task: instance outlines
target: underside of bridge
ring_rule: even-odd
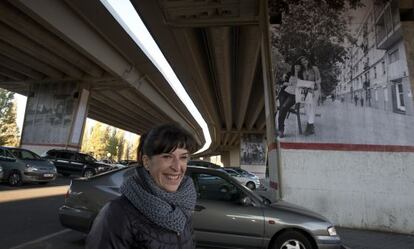
[[[99,1],[68,0],[64,1],[44,0],[40,1],[22,0],[0,1],[0,87],[31,97],[33,85],[49,83],[75,82],[84,84],[91,91],[87,117],[133,132],[142,133],[157,124],[168,122],[178,122],[195,133],[200,143],[204,142],[203,131],[157,69]],[[221,153],[238,147],[242,133],[256,133],[265,134],[266,122],[261,51],[262,33],[259,23],[263,1],[249,0],[217,1],[162,0],[131,0],[132,3],[207,123],[212,137],[212,145],[206,154]]]

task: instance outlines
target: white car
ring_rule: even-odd
[[[236,171],[232,169],[226,168],[224,168],[220,170],[222,170],[229,174],[229,175],[233,177],[239,182],[247,187],[252,190],[259,188],[260,184],[260,181],[258,177],[254,175],[241,174]]]

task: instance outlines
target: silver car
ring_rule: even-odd
[[[187,174],[192,177],[198,194],[198,198],[193,217],[196,244],[200,248],[258,248],[281,249],[337,249],[342,248],[340,239],[335,230],[334,226],[326,219],[320,215],[305,209],[281,201],[273,203],[258,195],[239,183],[227,174],[218,170],[199,167],[188,166]],[[108,172],[88,179],[73,179],[67,194],[64,205],[59,209],[59,217],[63,226],[87,233],[91,227],[94,219],[103,205],[120,194],[118,190],[124,179],[135,173],[135,167]]]
[[[253,190],[260,187],[260,181],[258,177],[254,175],[242,174],[237,171],[233,169],[227,168],[220,169],[227,173],[231,176],[233,177],[243,185],[244,185],[250,189]]]
[[[2,169],[2,177],[0,171],[0,181],[6,181],[12,186],[18,186],[26,182],[36,182],[41,184],[45,184],[56,179],[57,173],[55,166],[47,160],[41,158],[40,156],[29,150],[17,148],[9,147],[0,147],[0,166]]]

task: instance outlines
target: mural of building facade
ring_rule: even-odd
[[[347,58],[341,66],[341,72],[335,94],[340,100],[361,104],[365,103],[369,107],[412,116],[414,115],[412,94],[409,82],[409,77],[405,50],[402,38],[401,25],[398,6],[398,1],[392,1],[388,3],[374,4],[371,3],[367,8],[363,21],[359,27],[356,36],[357,43],[348,50]]]
[[[345,8],[341,10],[332,10],[317,1],[306,0],[291,6],[290,13],[284,16],[283,23],[274,28],[273,49],[279,59],[276,63],[278,95],[278,110],[275,120],[281,142],[327,143],[377,145],[414,145],[414,135],[406,128],[414,126],[414,106],[408,71],[406,54],[402,37],[398,0],[386,1],[362,0],[363,5],[355,8]],[[304,80],[316,82],[303,93],[301,102],[297,96],[298,83]]]

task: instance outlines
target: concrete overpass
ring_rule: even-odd
[[[39,1],[19,0],[0,2],[0,87],[25,95],[36,100],[38,109],[42,94],[65,90],[67,95],[69,88],[76,86],[74,91],[70,93],[75,100],[74,117],[66,122],[71,123],[70,134],[62,141],[51,144],[78,146],[80,142],[73,133],[82,128],[77,119],[84,121],[85,117],[78,117],[81,99],[85,95],[83,103],[87,106],[86,116],[132,132],[141,133],[158,123],[177,121],[196,135],[199,142],[205,141],[200,127],[157,69],[107,10],[100,1],[71,0],[67,1],[43,0]],[[267,16],[265,1],[200,2],[194,1],[145,1],[131,0],[134,6],[207,123],[212,137],[212,147],[204,154],[221,153],[239,149],[241,133],[266,133],[265,86],[270,86],[271,79],[268,52]],[[42,144],[42,138],[29,139],[24,127],[22,144],[32,145]],[[272,92],[269,87],[266,96],[272,100]],[[41,110],[31,110],[40,116]],[[56,98],[48,102],[56,103]]]

